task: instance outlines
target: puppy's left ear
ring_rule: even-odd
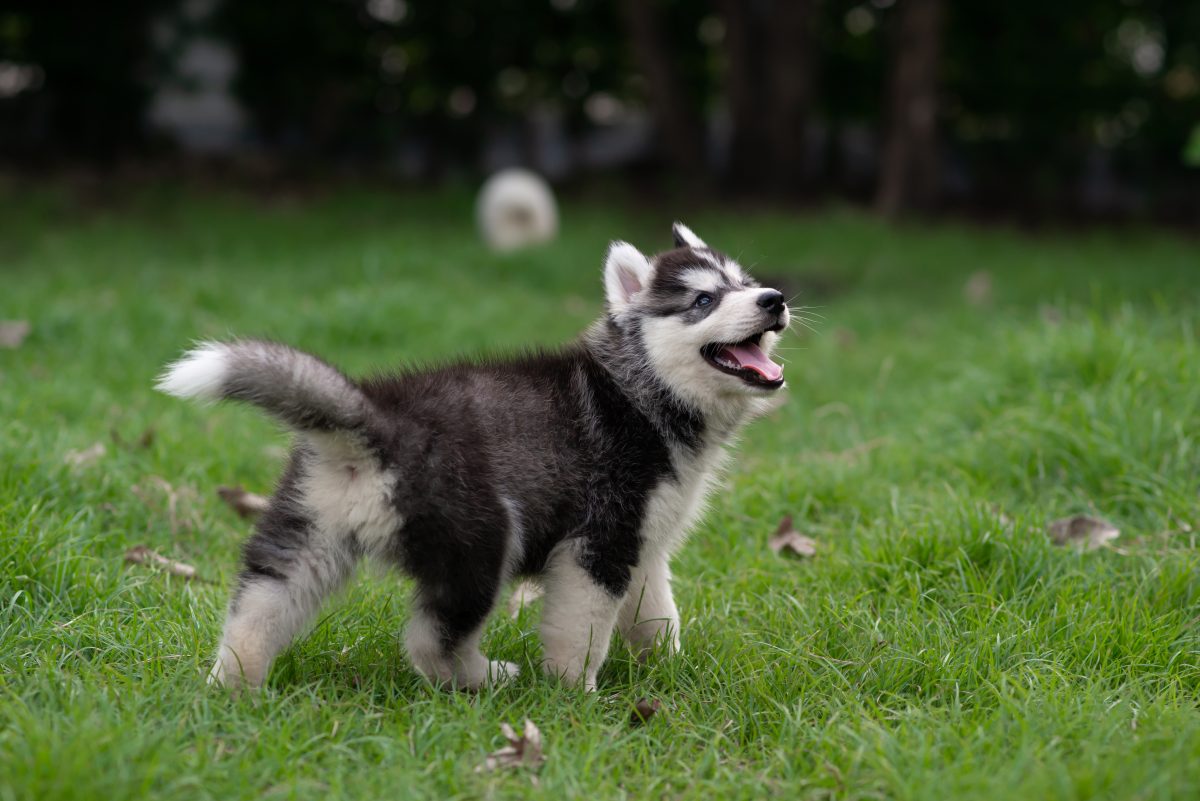
[[[610,310],[614,314],[618,313],[628,306],[634,296],[648,285],[652,276],[653,269],[647,257],[633,246],[625,242],[617,241],[610,245],[605,262],[604,276],[607,302]]]
[[[676,221],[672,227],[675,247],[707,248],[706,243],[702,240],[689,228],[681,222]]]

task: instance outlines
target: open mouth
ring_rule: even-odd
[[[700,352],[704,359],[712,366],[722,372],[735,376],[750,385],[767,389],[777,389],[784,384],[783,370],[780,365],[770,360],[760,346],[762,331],[740,342],[731,344],[715,343],[704,346]]]

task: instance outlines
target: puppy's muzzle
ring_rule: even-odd
[[[756,300],[756,304],[768,315],[774,318],[774,324],[768,327],[767,331],[781,331],[785,326],[783,318],[786,312],[786,306],[783,294],[777,290],[769,289],[762,292]]]

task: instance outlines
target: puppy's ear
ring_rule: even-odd
[[[707,248],[706,243],[702,240],[689,228],[681,222],[676,221],[672,227],[675,247]]]
[[[647,286],[652,275],[653,269],[647,257],[630,244],[620,241],[615,241],[610,246],[606,257],[604,273],[606,299],[611,313],[618,313],[630,303],[631,298]]]

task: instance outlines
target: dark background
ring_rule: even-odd
[[[0,8],[0,160],[8,171],[34,175],[73,169],[178,171],[201,164],[206,173],[266,181],[283,176],[317,180],[344,175],[413,183],[474,180],[499,167],[520,164],[538,169],[562,187],[614,182],[644,192],[683,191],[717,199],[748,198],[799,205],[841,199],[873,205],[886,215],[945,212],[1043,219],[1150,219],[1194,225],[1200,218],[1200,3],[1195,0],[861,0],[293,0],[117,0],[108,3],[6,0]]]

